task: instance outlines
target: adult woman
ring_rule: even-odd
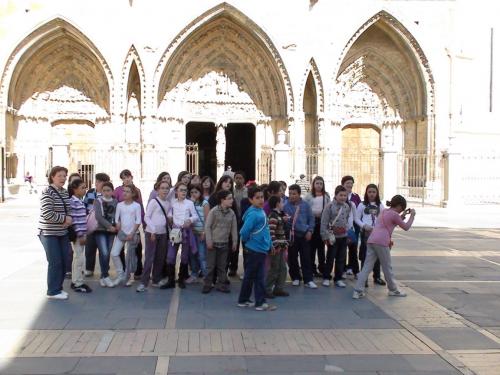
[[[67,190],[63,188],[66,181],[68,170],[60,166],[56,166],[51,169],[48,179],[49,187],[42,192],[41,199],[41,206],[39,224],[39,238],[45,250],[48,263],[47,281],[48,287],[46,296],[50,299],[64,300],[68,299],[68,295],[63,289],[63,282],[70,243],[68,233],[68,229],[72,224],[70,200]]]
[[[310,244],[311,254],[310,252],[312,272],[315,277],[321,277],[325,267],[325,246],[320,234],[321,220],[321,216],[325,208],[331,200],[329,194],[326,192],[324,179],[320,176],[316,176],[313,180],[311,186],[311,192],[307,194],[304,199],[311,207],[315,220],[315,227]],[[316,267],[316,253],[318,258],[318,264]]]

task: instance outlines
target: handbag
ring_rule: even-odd
[[[169,233],[169,239],[172,244],[178,244],[182,242],[182,228],[170,228]],[[172,205],[172,214],[174,210]]]
[[[67,229],[68,233],[68,237],[71,242],[75,242],[77,238],[77,235],[73,225],[70,225]],[[58,196],[61,200],[62,201],[66,217],[67,215],[68,217],[68,212],[66,204],[64,200],[60,194],[54,187],[50,186],[49,188],[51,188]]]
[[[341,207],[337,215],[334,219],[329,225],[329,229],[328,234],[329,232],[328,241],[330,245],[331,246],[333,246],[335,244],[336,240],[335,233],[334,235],[333,228],[334,224],[336,223],[344,207]]]

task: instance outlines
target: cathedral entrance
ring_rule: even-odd
[[[206,122],[189,122],[186,126],[186,144],[198,144],[198,173],[201,177],[207,175],[215,179],[217,174],[216,143],[216,128],[214,123]]]
[[[226,141],[225,162],[225,170],[229,166],[231,166],[233,171],[242,170],[245,174],[247,180],[255,180],[255,162],[256,158],[255,151],[255,126],[250,123],[229,123],[225,130]]]

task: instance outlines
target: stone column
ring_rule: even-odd
[[[286,133],[283,129],[277,133],[278,143],[274,146],[275,156],[275,180],[281,181],[280,180],[284,181],[288,184],[293,181],[295,181],[291,179],[291,147],[285,143],[286,139]]]
[[[217,180],[223,175],[224,171],[225,162],[226,144],[226,140],[225,131],[226,125],[221,123],[217,125],[216,142],[216,148],[217,170]]]
[[[463,186],[462,179],[463,175],[462,170],[463,166],[461,153],[455,147],[451,147],[444,155],[446,163],[445,173],[443,177],[445,180],[445,198],[444,205],[449,208],[464,206],[463,195]]]

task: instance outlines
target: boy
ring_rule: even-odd
[[[248,190],[248,197],[252,205],[245,213],[243,220],[244,224],[240,231],[241,238],[247,252],[245,264],[245,271],[238,302],[238,307],[251,307],[254,305],[250,300],[252,289],[255,285],[255,309],[258,311],[271,311],[276,309],[276,306],[266,303],[265,296],[265,262],[267,255],[271,248],[271,239],[269,227],[266,215],[263,209],[264,203],[264,195],[262,190],[257,187],[253,187]]]
[[[202,291],[205,294],[210,292],[212,287],[212,281],[214,278],[214,272],[217,272],[217,290],[224,293],[229,293],[230,289],[226,282],[227,278],[226,269],[229,247],[229,236],[231,235],[232,241],[232,245],[231,249],[234,253],[237,249],[237,243],[238,239],[237,232],[237,221],[235,212],[231,209],[233,202],[233,197],[230,191],[226,190],[220,190],[217,194],[218,205],[211,209],[206,220],[205,227],[205,235],[207,250],[207,274],[204,279],[204,285]]]

